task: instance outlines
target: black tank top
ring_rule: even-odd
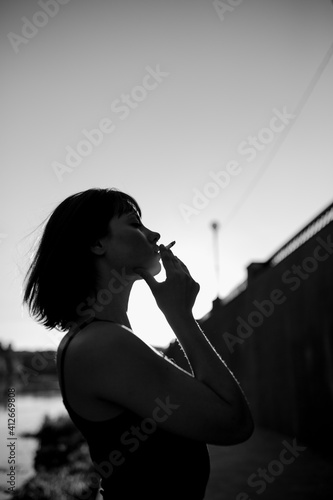
[[[64,386],[64,357],[70,341],[75,335],[77,331],[67,337],[61,351],[59,351],[58,368],[59,383],[64,404],[72,421],[82,434],[88,443],[91,458],[96,471],[89,479],[89,487],[93,490],[101,485],[101,494],[105,500],[129,500],[140,498],[147,500],[203,500],[210,471],[210,464],[208,451],[205,443],[188,439],[163,430],[159,428],[153,418],[144,418],[126,409],[119,415],[111,419],[95,422],[82,417],[71,408],[66,397],[66,392]],[[159,412],[160,418],[168,412],[168,401],[159,401],[160,408]]]

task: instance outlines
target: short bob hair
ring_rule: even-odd
[[[140,207],[132,197],[114,188],[107,189],[94,188],[71,195],[59,204],[46,220],[46,224],[35,254],[30,265],[24,280],[23,303],[27,304],[30,314],[39,322],[49,329],[55,328],[62,331],[67,331],[78,315],[76,311],[79,304],[95,292],[96,280],[94,265],[94,256],[90,248],[97,239],[108,234],[109,229],[108,224],[113,217],[119,217],[124,214],[133,212],[141,216]]]

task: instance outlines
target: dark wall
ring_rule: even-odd
[[[255,275],[250,276],[247,289],[226,305],[215,304],[210,317],[200,322],[206,335],[221,354],[241,384],[251,406],[256,424],[289,434],[323,450],[328,449],[333,439],[333,255],[333,224],[332,222],[274,267],[265,267]]]
[[[289,433],[315,445],[327,444],[329,438],[333,444],[333,247],[333,222],[332,222],[275,267],[263,270],[249,280],[248,288],[231,302],[218,308],[211,318],[202,323],[204,331],[235,373],[246,393],[258,424],[280,431]]]

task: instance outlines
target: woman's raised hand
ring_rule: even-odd
[[[158,306],[165,315],[171,318],[173,314],[182,315],[190,315],[200,288],[199,284],[193,280],[188,269],[182,261],[174,255],[172,251],[163,245],[160,245],[160,253],[163,265],[166,272],[166,278],[164,282],[159,282],[148,272],[140,267],[133,270],[144,279],[150,288],[154,296]]]

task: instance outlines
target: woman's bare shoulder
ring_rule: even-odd
[[[135,334],[131,329],[126,326],[122,324],[105,320],[100,320],[92,322],[80,330],[79,334],[76,338],[84,344],[88,343],[87,344],[106,341],[110,342],[114,342],[121,338],[129,338]]]
[[[109,363],[111,359],[119,362],[119,353],[124,354],[131,346],[139,344],[148,348],[150,347],[139,339],[132,330],[125,325],[109,321],[94,321],[82,329],[75,337],[74,342],[76,352],[82,354],[85,360],[87,355],[94,360],[96,355],[101,364],[104,360]]]

